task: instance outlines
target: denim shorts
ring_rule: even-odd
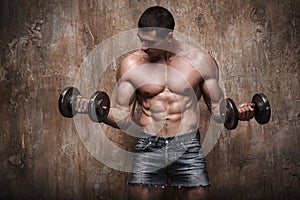
[[[131,177],[128,183],[131,184],[141,184],[151,186],[161,186],[163,187],[169,185],[179,187],[186,187],[209,186],[210,183],[206,167],[204,154],[201,148],[199,131],[183,134],[176,136],[167,138],[155,136],[145,133],[141,134],[135,148],[135,155],[133,159],[133,164]]]

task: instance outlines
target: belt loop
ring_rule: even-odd
[[[156,136],[154,141],[155,143],[155,145],[157,145],[160,138],[157,136]]]

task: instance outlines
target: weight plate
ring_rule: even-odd
[[[88,111],[90,119],[95,122],[102,122],[105,120],[109,113],[110,107],[110,99],[106,92],[98,91],[91,96],[88,107],[89,111]]]
[[[265,124],[269,122],[271,115],[271,109],[270,104],[267,97],[262,93],[258,93],[253,96],[252,101],[255,105],[255,112],[254,116],[256,120],[259,124]]]
[[[238,124],[238,111],[235,104],[233,100],[229,98],[228,98],[224,100],[221,106],[221,109],[225,109],[225,112],[223,110],[223,113],[225,113],[225,122],[224,123],[225,128],[229,130],[232,130],[236,128]],[[223,104],[227,103],[226,104],[226,105]],[[222,113],[222,111],[220,112]]]
[[[77,114],[77,113],[74,108],[73,103],[77,95],[80,95],[80,93],[78,89],[74,87],[66,87],[61,93],[59,97],[58,104],[59,110],[60,112],[64,117],[71,118]]]

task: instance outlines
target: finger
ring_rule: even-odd
[[[78,111],[79,108],[79,105],[81,97],[82,96],[77,95],[79,96],[76,96],[76,100],[75,103],[76,101],[75,105],[75,109],[78,113],[79,109]]]
[[[243,109],[243,120],[248,121],[249,119],[248,115],[249,117],[249,111],[248,107],[243,107],[242,111]]]
[[[250,110],[250,114],[249,118],[252,119],[254,116],[254,106],[252,107],[251,105]]]
[[[245,116],[244,107],[241,107],[238,109],[239,113],[239,120],[244,120]]]
[[[245,121],[249,121],[252,117],[252,112],[253,112],[251,107],[249,106],[244,106],[246,107],[242,107],[241,110],[241,120]]]
[[[81,112],[81,98],[78,98],[77,101],[77,111],[80,112]]]
[[[252,113],[251,108],[250,106],[246,106],[248,107],[244,107],[244,120],[249,121],[251,118],[251,111]]]
[[[84,112],[88,112],[88,108],[89,100],[85,99],[84,106]]]
[[[79,112],[83,112],[84,100],[85,99],[81,98],[79,100],[79,105],[78,110]]]
[[[86,99],[82,99],[81,101],[81,105],[80,106],[81,112],[85,112],[86,108]]]
[[[253,118],[252,111],[250,109],[247,113],[246,120],[248,121],[252,119]]]

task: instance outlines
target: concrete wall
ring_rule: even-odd
[[[57,110],[57,98],[64,87],[74,84],[74,80],[80,70],[85,59],[94,48],[105,40],[124,31],[135,28],[138,19],[143,10],[152,5],[162,5],[171,10],[177,23],[176,30],[194,39],[213,55],[218,63],[225,93],[237,102],[250,100],[255,92],[264,92],[269,98],[272,108],[272,117],[270,122],[262,127],[253,120],[249,122],[241,122],[236,130],[230,131],[222,129],[217,143],[207,156],[208,169],[212,183],[210,193],[211,199],[300,199],[300,151],[300,91],[299,87],[300,73],[299,59],[300,55],[300,0],[244,0],[197,1],[179,0],[156,1],[124,0],[119,1],[97,0],[25,0],[1,0],[0,38],[0,100],[1,104],[0,127],[0,199],[126,199],[127,195],[126,187],[127,173],[110,168],[95,158],[80,137],[73,120],[62,118]],[[111,128],[101,125],[109,140],[124,150],[131,150],[134,139]],[[116,58],[115,62],[106,70],[99,87],[111,94],[116,82],[116,69],[120,59]],[[203,108],[202,139],[208,127],[209,115]],[[166,196],[172,199],[171,189]],[[91,93],[83,92],[85,96]]]

